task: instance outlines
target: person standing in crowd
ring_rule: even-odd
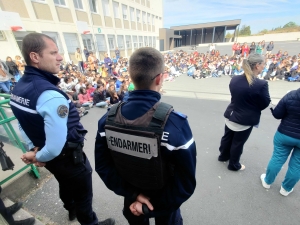
[[[8,73],[4,68],[4,67],[0,61],[0,87],[4,93],[5,93],[9,94],[10,92],[10,83]]]
[[[261,175],[262,186],[267,189],[269,189],[271,184],[275,181],[276,177],[281,169],[283,165],[287,160],[290,154],[290,158],[287,172],[281,186],[280,193],[284,196],[288,196],[294,189],[294,187],[300,178],[300,88],[289,92],[281,99],[275,109],[271,108],[271,111],[275,119],[281,119],[281,121],[277,131],[275,134],[273,142],[274,144],[274,149],[273,154],[269,162],[266,173]]]
[[[271,54],[273,49],[274,49],[274,44],[272,40],[267,46],[266,48],[267,52],[266,50],[266,55],[267,55]]]
[[[163,82],[164,60],[162,54],[154,48],[147,47],[138,49],[130,56],[130,63],[129,72],[135,88],[130,94],[127,102],[113,106],[99,121],[95,145],[95,169],[107,187],[118,195],[124,196],[124,203],[123,214],[130,224],[143,225],[149,224],[149,218],[154,217],[156,224],[169,225],[182,225],[183,223],[180,211],[180,205],[192,196],[196,186],[195,170],[196,166],[196,145],[186,116],[173,110],[172,106],[160,102],[161,95],[159,93]],[[124,148],[118,148],[115,141],[123,139]],[[137,148],[134,146],[140,146],[138,151],[127,151]]]
[[[256,47],[255,52],[256,54],[260,54],[261,55],[263,51],[263,49],[261,43],[260,41]]]
[[[245,42],[242,47],[242,56],[245,58],[247,58],[249,54],[250,50],[250,49],[247,43]]]
[[[11,73],[14,77],[16,82],[18,82],[18,81],[20,78],[20,73],[18,69],[18,67],[15,62],[13,62],[11,57],[8,56],[6,59],[6,64],[8,67],[10,75]]]
[[[107,71],[109,75],[112,75],[112,61],[108,55],[108,53],[105,53],[105,57],[104,60],[105,66],[108,70]]]
[[[32,142],[35,147],[33,151],[26,152],[21,158],[25,164],[29,164],[33,163],[39,166],[45,166],[55,177],[59,184],[59,193],[65,209],[69,211],[69,219],[73,220],[77,217],[79,223],[86,225],[94,225],[98,224],[107,225],[114,224],[113,218],[99,223],[97,217],[92,208],[92,169],[88,160],[83,150],[83,144],[86,131],[79,121],[80,118],[75,106],[64,92],[57,88],[60,79],[52,74],[58,74],[62,58],[58,51],[57,46],[52,38],[44,34],[38,33],[30,33],[24,37],[22,45],[22,51],[26,64],[24,75],[20,80],[13,90],[10,101],[11,109],[18,120],[25,133]],[[25,101],[18,101],[21,97]]]
[[[75,58],[77,62],[78,68],[78,69],[82,74],[84,71],[83,62],[82,55],[80,49],[81,48],[77,48],[75,54]]]
[[[253,126],[259,126],[261,111],[265,109],[269,104],[271,100],[270,98],[267,81],[258,79],[257,77],[262,71],[265,65],[265,59],[259,54],[250,54],[248,59],[243,59],[243,65],[244,75],[234,76],[231,81],[229,86],[231,94],[231,102],[224,113],[225,121],[225,133],[221,140],[221,144],[219,149],[220,153],[218,160],[224,162],[229,160],[228,169],[233,171],[244,170],[245,166],[239,163],[243,151],[243,147],[251,133]]]
[[[120,57],[120,51],[117,46],[115,50],[116,60],[118,61]]]
[[[262,51],[262,55],[264,53],[265,45],[265,41],[264,39],[261,43]]]
[[[237,42],[234,42],[233,46],[232,44],[232,56],[236,55],[235,54],[236,46],[237,46]]]
[[[90,53],[89,52],[85,46],[83,52],[84,53],[86,60],[86,62],[88,62],[88,58]]]
[[[98,66],[98,60],[92,51],[89,52],[88,60],[89,66],[91,71],[97,72]]]
[[[15,61],[19,71],[23,76],[25,65],[25,64],[19,55],[18,55],[16,56],[15,57]]]
[[[251,54],[255,53],[256,49],[256,47],[255,42],[252,42],[250,46],[250,50],[249,54]]]

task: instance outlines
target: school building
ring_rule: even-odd
[[[0,0],[0,59],[5,60],[6,56],[10,56],[21,55],[22,40],[27,33],[36,32],[43,33],[53,38],[56,42],[65,61],[74,60],[76,48],[83,49],[85,46],[89,51],[93,51],[101,61],[104,57],[104,53],[108,52],[112,58],[115,48],[118,47],[122,56],[129,57],[134,50],[140,47],[150,46],[159,49],[159,29],[163,27],[163,5],[162,0],[55,0]]]

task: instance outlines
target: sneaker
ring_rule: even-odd
[[[87,110],[83,112],[83,116],[88,114],[90,112]]]
[[[115,225],[115,220],[111,218],[109,218],[103,221],[98,222],[98,225]]]
[[[31,218],[26,219],[22,220],[16,221],[15,220],[14,225],[33,225],[35,223],[35,219],[33,217]]]
[[[75,208],[70,210],[69,211],[69,220],[72,221],[76,219],[76,212]]]
[[[9,215],[13,215],[15,213],[19,210],[20,210],[23,204],[22,202],[18,202],[6,208],[6,210]]]
[[[271,188],[270,187],[270,185],[268,185],[265,181],[266,174],[262,174],[260,177],[262,184],[263,187],[267,189]]]
[[[292,191],[293,193],[293,188],[291,191],[287,192],[289,191],[286,191],[281,185],[280,194],[284,196],[288,196]]]
[[[245,170],[245,166],[242,164],[241,163],[241,168],[239,170],[241,171]]]

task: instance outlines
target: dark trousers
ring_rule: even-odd
[[[83,74],[84,70],[83,61],[78,61],[78,66],[79,72],[80,70]]]
[[[251,133],[253,127],[252,126],[246,130],[237,132],[230,129],[225,125],[225,133],[221,140],[220,149],[219,147],[220,154],[218,160],[221,161],[225,161],[229,160],[228,170],[238,171],[241,167],[241,164],[239,163],[241,154],[242,154],[244,145]]]
[[[157,216],[154,215],[153,217],[155,218],[155,224],[158,225],[183,225],[183,221],[181,216],[180,209],[177,209],[177,210],[171,213],[163,214],[161,214]],[[136,216],[132,214],[129,208],[129,207],[133,202],[125,198],[124,201],[124,205],[123,214],[126,219],[127,219],[129,224],[132,225],[149,225],[149,218],[145,217],[144,215]]]
[[[10,225],[14,225],[14,220],[12,215],[7,213],[6,207],[5,206],[1,198],[0,199],[0,213],[7,222]],[[0,186],[0,194],[2,190]]]
[[[66,210],[76,209],[76,214],[78,222],[83,225],[93,225],[98,224],[98,220],[96,214],[93,212],[92,205],[93,192],[92,187],[92,169],[88,159],[84,154],[85,162],[79,165],[75,166],[71,159],[64,160],[53,163],[54,164],[46,167],[56,178],[59,184],[59,194],[62,201]]]

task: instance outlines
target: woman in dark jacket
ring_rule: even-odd
[[[6,59],[6,65],[7,65],[9,69],[9,73],[13,75],[15,79],[16,83],[20,78],[20,73],[18,69],[18,67],[15,62],[13,62],[11,57],[8,56]]]
[[[272,54],[271,53],[274,48],[274,44],[272,40],[267,46],[266,49],[266,55]]]
[[[250,46],[250,50],[249,54],[251,54],[255,53],[256,47],[255,42],[252,42]]]
[[[291,152],[291,155],[288,166],[288,170],[284,179],[280,190],[280,194],[286,196],[292,192],[294,187],[300,178],[300,89],[289,92],[285,95],[280,101],[273,111],[272,107],[271,109],[273,116],[277,119],[281,119],[281,122],[276,133],[275,134],[273,142],[274,144],[274,149],[273,154],[270,160],[268,165],[266,174],[262,174],[260,178],[262,182],[263,187],[268,189],[275,179],[277,175],[288,158]]]
[[[261,73],[265,66],[265,61],[263,56],[259,54],[251,54],[248,59],[244,59],[242,67],[244,71],[244,74],[239,76],[234,76],[231,81],[229,86],[231,94],[231,102],[224,113],[225,121],[225,133],[221,140],[221,144],[219,149],[220,153],[218,160],[224,162],[229,160],[228,169],[233,171],[244,170],[245,166],[239,163],[240,157],[243,151],[243,147],[251,133],[253,126],[258,125],[260,120],[261,111],[265,109],[269,104],[271,100],[269,95],[268,84],[265,80],[258,79],[257,76]]]

